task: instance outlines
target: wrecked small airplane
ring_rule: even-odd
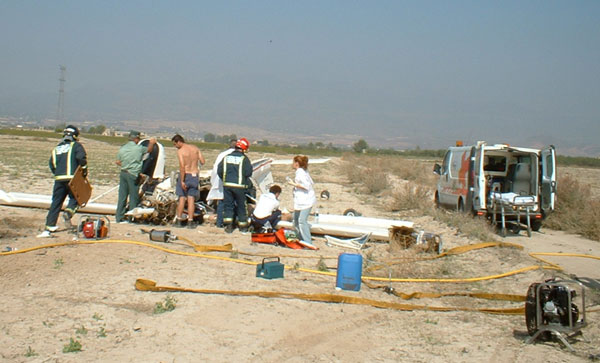
[[[175,183],[177,179],[178,173],[173,171],[169,176],[165,176],[165,151],[162,144],[156,143],[158,147],[144,157],[142,173],[148,176],[140,186],[141,201],[139,206],[126,213],[136,223],[159,225],[166,225],[172,223],[176,217],[177,198],[175,191]],[[402,228],[413,231],[413,222],[388,219],[371,218],[351,215],[339,215],[321,214],[310,219],[311,232],[316,234],[350,238],[358,237],[368,234],[370,240],[388,241],[393,238],[393,231]],[[283,165],[290,164],[292,160],[275,160],[271,158],[262,158],[252,162],[253,172],[251,179],[254,187],[248,190],[249,200],[255,199],[257,190],[265,194],[274,181],[271,172],[271,165]],[[51,201],[51,196],[47,195],[7,192],[0,190],[0,205],[39,208],[49,209]],[[211,170],[201,170],[199,177],[199,187],[200,195],[196,203],[194,219],[202,223],[206,214],[215,211],[207,199],[211,186],[210,179]],[[101,203],[95,202],[107,193],[117,188],[117,186],[93,198],[83,207],[79,211],[83,213],[114,215],[116,211],[116,204]],[[294,229],[291,221],[281,221],[276,227]],[[331,159],[324,158],[311,160],[312,163],[325,163]],[[142,145],[147,145],[148,139],[140,141]]]

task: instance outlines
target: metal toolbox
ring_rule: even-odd
[[[284,265],[280,261],[279,257],[272,257],[268,258],[264,258],[261,264],[257,265],[256,273],[256,277],[268,279],[283,278],[284,276]],[[268,259],[276,259],[276,261],[265,261]]]

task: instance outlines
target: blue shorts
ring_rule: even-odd
[[[199,183],[199,179],[198,175],[185,174],[184,181],[187,188],[185,192],[181,186],[180,178],[178,178],[176,186],[176,195],[179,197],[192,197],[197,198],[199,194],[199,189],[198,191]]]

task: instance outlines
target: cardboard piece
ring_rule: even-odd
[[[92,187],[87,177],[83,177],[83,169],[79,166],[78,166],[73,177],[69,182],[68,185],[71,191],[75,197],[79,206],[84,207],[90,199],[92,192]]]

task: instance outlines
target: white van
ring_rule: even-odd
[[[510,146],[505,144],[489,145],[480,140],[476,145],[450,147],[446,153],[442,165],[435,164],[434,172],[439,175],[435,197],[436,206],[443,206],[458,210],[471,212],[476,215],[483,215],[496,221],[501,211],[503,217],[525,223],[525,215],[520,210],[518,200],[525,201],[531,221],[531,229],[538,231],[542,225],[542,221],[554,208],[556,185],[555,149],[552,145],[542,150]]]

